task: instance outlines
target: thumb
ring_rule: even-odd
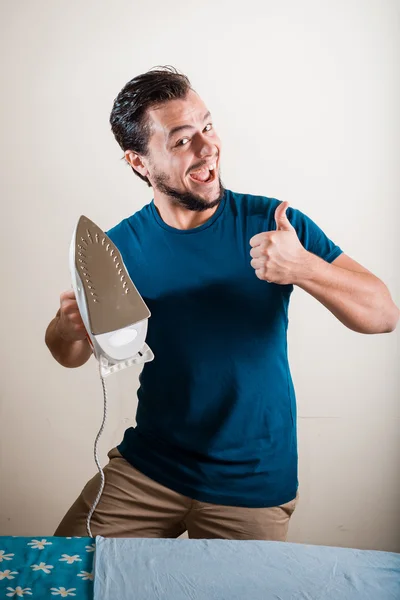
[[[277,208],[274,215],[277,228],[277,230],[286,231],[291,231],[294,229],[289,220],[286,214],[286,211],[290,204],[286,201],[280,204]]]

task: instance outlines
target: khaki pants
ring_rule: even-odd
[[[246,508],[219,505],[196,501],[162,486],[133,468],[121,455],[116,448],[107,454],[110,460],[104,471],[106,481],[102,497],[92,517],[91,526],[93,536],[117,537],[175,538],[187,531],[190,538],[204,539],[209,538],[248,540],[264,540],[285,541],[290,518],[296,506],[297,497],[286,504],[270,508]],[[96,474],[87,484],[78,498],[69,510],[55,532],[55,536],[86,536],[86,518],[100,486],[100,475]]]

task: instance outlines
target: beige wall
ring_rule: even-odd
[[[230,189],[279,197],[308,214],[349,254],[383,279],[400,303],[399,246],[400,70],[399,4],[397,0],[281,1],[151,1],[28,0],[1,4],[1,165],[2,249],[0,435],[0,534],[49,535],[87,478],[93,473],[92,446],[102,416],[102,393],[94,360],[74,372],[60,367],[50,356],[43,342],[45,327],[57,309],[59,293],[70,286],[67,249],[78,216],[85,213],[105,230],[150,201],[152,192],[120,161],[121,153],[109,130],[108,119],[113,99],[127,79],[157,64],[173,64],[187,73],[212,110],[224,144],[223,179]],[[399,331],[389,335],[361,336],[346,329],[311,297],[296,289],[290,313],[290,360],[298,397],[301,500],[291,528],[291,541],[400,551],[400,435]],[[120,441],[124,429],[134,421],[138,372],[133,369],[108,378],[110,404],[109,419],[101,445],[101,459],[105,462],[107,449]]]

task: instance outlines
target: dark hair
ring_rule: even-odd
[[[185,75],[178,72],[173,66],[154,67],[149,71],[134,78],[125,85],[118,95],[114,102],[110,117],[111,128],[115,138],[123,151],[130,150],[143,156],[147,155],[151,129],[147,113],[148,109],[173,99],[185,98],[191,87],[190,81]],[[143,176],[133,169],[134,173],[151,185],[147,177]]]

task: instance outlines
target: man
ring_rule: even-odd
[[[155,361],[146,364],[140,378],[136,428],[128,428],[120,445],[109,453],[104,493],[92,519],[93,534],[117,537],[176,537],[187,530],[191,538],[215,538],[285,540],[297,497],[297,453],[295,396],[287,358],[287,311],[293,286],[301,287],[326,306],[346,326],[360,333],[381,333],[394,331],[400,314],[383,282],[342,252],[309,217],[274,199],[234,193],[224,189],[220,177],[221,145],[209,111],[186,77],[171,68],[162,68],[138,76],[125,86],[115,101],[110,118],[112,130],[135,174],[154,189],[154,201],[107,232],[121,253],[131,277],[151,311],[147,340],[155,355]],[[64,292],[58,313],[47,329],[46,342],[55,359],[66,367],[79,367],[92,355],[73,293]],[[99,488],[98,474],[88,483],[59,526],[56,536],[85,535],[85,519]]]

